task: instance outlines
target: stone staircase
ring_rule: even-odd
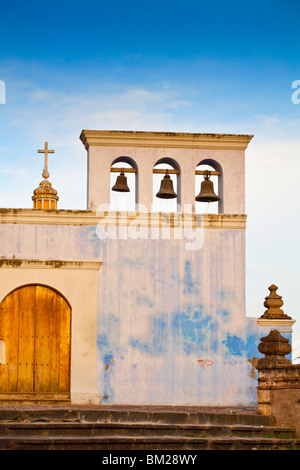
[[[171,451],[204,450],[285,450],[300,449],[300,439],[296,437],[294,429],[276,426],[273,418],[259,415],[255,407],[226,408],[220,407],[191,407],[101,406],[97,407],[93,406],[78,407],[74,406],[2,406],[0,408],[0,450],[119,450],[126,451],[131,450],[158,451],[167,450]]]

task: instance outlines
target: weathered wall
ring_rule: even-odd
[[[256,323],[255,319],[245,318],[245,269],[244,258],[245,231],[233,229],[205,229],[202,249],[187,250],[185,239],[171,240],[155,239],[99,240],[96,226],[42,225],[24,225],[2,224],[0,228],[0,257],[11,258],[81,260],[98,260],[103,263],[99,275],[97,387],[103,404],[177,404],[200,405],[247,405],[256,404],[256,373],[254,367],[259,339],[265,332]]]
[[[299,371],[298,369],[297,382],[297,387],[288,389],[276,390],[270,390],[270,400],[272,408],[272,415],[275,416],[277,425],[282,426],[289,426],[294,428],[298,436],[300,436],[300,408],[299,404],[300,398],[300,385],[299,387],[300,377]],[[295,371],[297,365],[294,365]]]
[[[247,375],[246,350],[242,357],[231,353],[236,347],[237,338],[246,342],[244,312],[243,259],[235,260],[235,253],[243,249],[244,233],[228,231],[224,233],[213,230],[205,235],[203,250],[185,251],[183,240],[108,240],[101,243],[100,250],[103,268],[100,278],[99,301],[99,386],[102,391],[103,403],[138,403],[173,404],[180,403],[195,404],[220,403],[232,398],[232,394],[237,392],[239,401],[246,402],[250,380],[240,381],[238,370],[244,370],[243,375]],[[238,373],[232,377],[232,366]]]

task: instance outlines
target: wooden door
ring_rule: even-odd
[[[5,363],[0,365],[0,399],[29,400],[39,400],[50,399],[61,400],[68,399],[70,388],[70,332],[71,310],[69,305],[63,297],[52,289],[39,285],[26,285],[15,290],[5,297],[0,306],[0,338],[5,344]]]

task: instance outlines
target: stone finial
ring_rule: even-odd
[[[265,301],[263,305],[268,309],[265,312],[260,318],[273,319],[292,319],[288,315],[284,314],[283,310],[280,307],[283,305],[282,296],[279,296],[276,291],[277,291],[278,287],[276,285],[272,284],[269,288],[270,292],[269,296],[265,297]]]
[[[261,338],[261,342],[258,347],[259,352],[260,352],[266,356],[260,359],[259,359],[257,367],[259,369],[273,367],[284,366],[291,365],[291,361],[284,356],[290,353],[292,349],[288,339],[282,336],[278,330],[271,330],[268,336]]]

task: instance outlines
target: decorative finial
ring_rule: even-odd
[[[284,303],[282,300],[282,296],[279,296],[276,291],[277,291],[278,287],[274,284],[273,284],[268,288],[270,292],[269,296],[265,297],[265,301],[263,305],[268,309],[265,312],[261,317],[262,318],[273,319],[290,319],[292,318],[285,314],[281,308]]]
[[[263,341],[258,345],[258,349],[260,353],[264,354],[265,357],[259,359],[257,366],[258,370],[267,367],[273,367],[290,365],[291,361],[287,358],[283,357],[291,353],[292,349],[288,339],[282,336],[278,330],[271,330],[268,336],[264,337],[259,340]]]
[[[38,153],[44,153],[45,157],[44,164],[44,169],[42,175],[44,179],[40,184],[39,187],[34,190],[34,195],[32,196],[33,204],[33,209],[56,210],[57,208],[57,202],[59,199],[57,195],[57,191],[52,187],[52,185],[48,179],[50,175],[48,168],[48,154],[56,151],[48,149],[48,142],[45,142],[45,148],[42,150],[38,150]]]

